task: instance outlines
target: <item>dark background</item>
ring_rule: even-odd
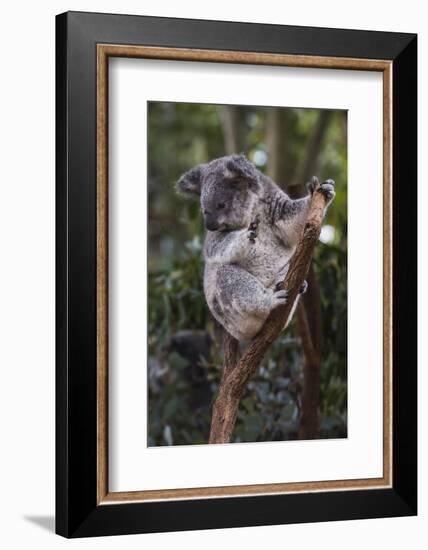
[[[336,180],[336,198],[327,215],[308,278],[309,288],[300,311],[266,356],[257,374],[250,382],[242,400],[233,437],[233,442],[347,437],[347,120],[346,111],[152,102],[148,108],[149,224],[149,445],[205,444],[208,439],[212,403],[221,376],[222,354],[222,331],[212,318],[206,305],[202,287],[203,270],[202,253],[204,230],[197,200],[189,200],[177,193],[175,183],[183,172],[196,165],[227,154],[243,152],[262,171],[270,176],[294,198],[306,194],[305,184],[312,175]],[[308,335],[311,347],[305,345]]]

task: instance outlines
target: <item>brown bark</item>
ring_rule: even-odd
[[[321,355],[322,343],[321,309],[320,287],[313,266],[313,262],[311,262],[307,278],[308,285],[307,292],[303,295],[302,300],[305,307],[307,319],[314,350]]]
[[[320,422],[319,413],[320,383],[320,353],[316,349],[313,343],[305,306],[302,301],[299,305],[297,313],[298,323],[298,330],[302,343],[304,354],[303,374],[304,382],[302,397],[301,412],[299,434],[299,439],[315,439],[319,437]]]
[[[226,331],[224,331],[223,344],[224,362],[223,373],[223,377],[228,376],[233,369],[234,369],[238,362],[239,342]]]
[[[286,181],[289,176],[289,165],[290,157],[287,153],[287,146],[290,117],[288,109],[279,109],[275,107],[271,107],[267,109],[265,124],[266,145],[269,159],[266,174],[270,177],[280,186]]]
[[[283,149],[284,129],[282,124],[283,120],[281,118],[280,112],[276,107],[267,108],[265,133],[266,137],[266,144],[269,155],[269,162],[267,168],[267,175],[275,181],[278,181],[278,177],[280,173],[281,157],[281,150]]]
[[[320,404],[321,336],[321,310],[319,285],[311,262],[307,278],[308,284],[308,291],[304,295],[297,313],[297,331],[301,339],[303,351],[303,389],[301,403],[300,425],[298,435],[300,439],[318,439],[320,431],[320,416],[319,412]]]
[[[239,402],[248,381],[258,368],[266,352],[282,331],[301,286],[307,275],[314,248],[319,238],[324,209],[326,204],[324,196],[320,190],[320,185],[317,183],[312,199],[304,229],[295,253],[291,260],[289,270],[284,281],[284,288],[288,288],[289,294],[287,303],[273,310],[259,333],[249,345],[245,353],[234,368],[229,366],[225,369],[213,410],[210,438],[209,443],[229,443],[235,423]]]
[[[235,106],[226,106],[221,107],[219,111],[220,115],[220,120],[222,125],[225,149],[226,154],[233,154],[240,153],[242,149],[242,136],[240,132],[241,125],[240,122],[240,110]]]

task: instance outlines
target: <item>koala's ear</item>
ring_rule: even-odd
[[[179,191],[190,194],[199,195],[201,194],[202,169],[202,165],[200,165],[195,167],[183,174],[177,183],[177,187]]]
[[[256,167],[242,154],[238,155],[232,155],[227,163],[227,169],[231,171],[235,175],[239,178],[241,178],[247,182],[249,187],[252,191],[257,192],[261,190],[260,174]]]

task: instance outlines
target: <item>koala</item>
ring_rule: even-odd
[[[207,303],[214,318],[235,338],[240,341],[250,340],[259,332],[271,311],[275,308],[287,302],[288,292],[282,285],[305,223],[316,179],[308,186],[309,194],[304,198],[293,200],[268,177],[260,172],[244,155],[230,155],[196,166],[181,176],[177,185],[181,192],[199,197],[202,213],[207,231],[204,246],[204,291]],[[335,197],[334,181],[330,179],[321,184],[321,192],[325,194],[327,207]],[[284,328],[289,324],[297,303],[297,298]],[[306,282],[300,291],[305,292]]]

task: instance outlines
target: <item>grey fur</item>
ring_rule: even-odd
[[[277,290],[277,285],[284,280],[304,226],[314,182],[309,185],[309,194],[301,199],[293,200],[270,179],[259,171],[242,155],[230,155],[198,166],[185,173],[177,184],[181,191],[200,196],[201,207],[207,231],[204,248],[205,269],[204,274],[204,289],[207,302],[214,317],[230,334],[239,340],[249,340],[258,333],[272,309],[287,302],[287,290]],[[330,203],[334,197],[334,181],[328,180],[320,186]],[[296,301],[285,327],[289,322],[297,305]]]

